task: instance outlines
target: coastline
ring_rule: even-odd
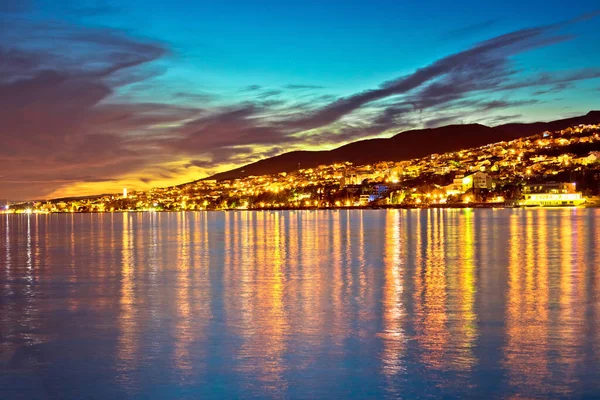
[[[571,209],[594,208],[600,208],[600,204],[596,203],[573,206],[520,206],[501,204],[487,203],[468,203],[462,204],[408,205],[392,205],[370,206],[351,206],[329,207],[287,207],[255,208],[192,210],[126,210],[104,211],[53,211],[9,212],[1,211],[0,215],[4,214],[7,215],[16,214],[20,215],[41,214],[103,214],[126,213],[169,213],[192,212],[228,212],[251,211],[255,212],[280,211],[305,211],[358,210],[388,210],[392,209],[413,210],[440,209],[547,209]]]

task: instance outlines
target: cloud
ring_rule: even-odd
[[[14,26],[10,36],[0,39],[0,60],[3,71],[0,81],[0,118],[3,122],[0,155],[12,177],[25,183],[43,179],[54,183],[52,190],[73,182],[92,182],[86,176],[108,176],[101,181],[110,181],[124,171],[137,168],[149,162],[144,153],[128,143],[134,140],[127,137],[142,125],[137,122],[149,123],[167,120],[172,117],[153,118],[148,105],[141,104],[118,107],[106,103],[119,87],[109,81],[123,73],[164,56],[168,51],[157,43],[132,39],[117,31],[56,24],[49,31],[44,23],[40,26],[28,23],[26,33],[21,25]],[[0,191],[9,190],[19,196],[27,196],[26,188],[20,193],[17,186],[3,181],[0,185]],[[14,42],[9,40],[17,32],[21,32],[24,39]],[[42,194],[50,185],[36,185],[35,190]],[[67,55],[59,54],[67,46],[72,51]]]
[[[10,191],[22,197],[55,193],[72,184],[102,182],[117,182],[126,174],[144,185],[163,180],[175,180],[187,171],[217,172],[222,166],[240,165],[295,149],[330,147],[407,128],[428,127],[475,117],[499,122],[520,117],[514,114],[503,117],[494,113],[543,102],[543,94],[569,89],[575,81],[600,77],[600,69],[573,70],[540,74],[524,79],[524,72],[514,67],[514,57],[525,52],[571,39],[559,32],[566,23],[519,30],[481,42],[463,51],[443,57],[413,72],[382,83],[374,88],[343,97],[321,92],[321,86],[293,84],[274,89],[255,84],[242,89],[241,101],[227,101],[216,93],[179,90],[149,102],[140,100],[139,94],[152,93],[156,85],[152,78],[162,71],[153,65],[171,54],[169,47],[157,41],[137,38],[120,30],[20,19],[0,18],[0,118],[3,122],[0,151],[0,161],[6,166],[5,177],[0,178],[0,198]],[[540,87],[535,93],[540,99],[513,98],[512,90]]]
[[[296,84],[289,84],[284,86],[285,89],[294,90],[314,89],[323,89],[324,87],[325,86],[316,85]]]
[[[448,38],[457,39],[468,38],[481,33],[487,30],[491,27],[497,23],[497,21],[492,19],[480,22],[466,26],[451,30],[444,33],[443,38]]]
[[[495,100],[484,102],[480,102],[477,108],[478,111],[487,111],[499,109],[503,109],[515,107],[519,107],[536,104],[540,101],[533,99],[531,100],[520,100],[516,101],[500,100]]]
[[[283,92],[280,90],[266,90],[268,91],[264,91],[256,96],[258,97],[256,98],[263,99],[281,95]]]
[[[216,111],[209,115],[198,118],[186,123],[176,130],[176,138],[164,144],[179,152],[195,153],[199,151],[207,151],[216,152],[223,148],[235,146],[281,143],[288,139],[285,131],[264,121],[262,117],[269,110],[257,104],[248,103],[237,106],[227,107]]]
[[[459,115],[452,115],[448,116],[443,116],[427,120],[423,125],[427,128],[433,128],[446,125],[453,123],[457,123],[457,121],[462,117]]]
[[[516,122],[522,119],[523,115],[521,114],[515,114],[511,115],[497,116],[491,118],[488,122],[491,126],[495,126],[499,124],[507,123]]]
[[[260,85],[255,84],[247,86],[246,87],[241,90],[243,91],[249,91],[249,92],[261,90],[263,87]]]
[[[364,91],[348,97],[340,99],[310,114],[290,122],[300,129],[311,129],[335,122],[344,116],[370,103],[392,96],[407,94],[414,90],[422,88],[422,95],[417,97],[416,107],[421,108],[432,102],[444,102],[456,99],[469,92],[492,89],[501,85],[503,80],[515,74],[510,68],[510,57],[529,50],[567,40],[567,37],[554,34],[558,27],[554,25],[520,30],[485,41],[467,50],[443,58],[410,74],[382,84],[378,88]],[[436,99],[428,100],[429,95],[434,95]]]
[[[550,73],[548,72],[537,73],[535,77],[529,77],[526,79],[519,79],[505,84],[498,88],[498,90],[509,90],[552,85],[561,85],[578,81],[600,78],[600,68],[587,68],[571,71],[562,71]]]
[[[187,101],[200,102],[207,103],[213,101],[217,96],[211,93],[205,93],[207,92],[202,93],[182,92],[177,92],[173,94],[173,98],[175,99]]]
[[[535,91],[531,94],[538,96],[551,93],[555,93],[563,91],[574,87],[574,84],[573,84],[569,82],[560,82],[554,84],[547,88],[540,90]]]

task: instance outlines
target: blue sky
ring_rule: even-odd
[[[366,89],[432,62],[444,55],[455,53],[481,40],[523,28],[552,24],[590,13],[600,8],[595,1],[579,1],[566,7],[564,1],[507,1],[501,2],[461,1],[460,7],[447,1],[279,1],[171,2],[149,0],[112,4],[121,10],[120,15],[105,15],[87,21],[106,24],[165,42],[175,53],[166,61],[172,71],[166,75],[176,80],[180,77],[198,82],[202,87],[235,88],[251,84],[279,86],[292,82],[330,86],[344,94],[350,94],[362,88]],[[572,67],[574,61],[580,66],[598,66],[600,55],[592,50],[600,40],[600,30],[592,23],[575,25],[565,31],[581,35],[572,43],[554,46],[548,51],[540,50],[523,56],[523,61],[537,68],[547,67],[555,69]]]
[[[0,1],[0,54],[5,74],[0,83],[4,90],[4,149],[0,155],[8,169],[0,178],[0,197],[23,198],[115,191],[124,185],[140,189],[183,182],[294,149],[324,149],[367,137],[389,136],[401,130],[450,123],[480,122],[492,125],[512,121],[550,120],[584,113],[599,106],[600,84],[600,33],[597,1],[507,1],[499,2],[461,1],[459,5],[446,1],[171,1]]]

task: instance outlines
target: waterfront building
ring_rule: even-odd
[[[573,182],[547,182],[543,183],[529,183],[524,186],[522,191],[524,194],[537,193],[563,194],[576,193],[576,184]]]
[[[550,183],[537,183],[525,185],[522,192],[523,196],[519,204],[523,206],[577,206],[585,203],[585,199],[580,192],[576,192],[576,183],[559,183],[554,182]]]
[[[371,201],[371,195],[367,194],[361,194],[359,198],[359,204],[362,206],[366,206]]]

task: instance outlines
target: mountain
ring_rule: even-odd
[[[374,163],[380,161],[400,161],[422,157],[432,154],[450,152],[528,136],[547,131],[554,131],[580,124],[593,124],[600,123],[600,111],[590,111],[587,115],[548,122],[522,123],[513,123],[491,127],[478,124],[452,125],[427,129],[411,130],[399,133],[390,138],[370,139],[353,142],[332,150],[324,151],[294,151],[258,161],[239,168],[220,173],[204,179],[223,180],[293,171],[303,168],[311,168],[321,165],[349,161],[356,165]]]

